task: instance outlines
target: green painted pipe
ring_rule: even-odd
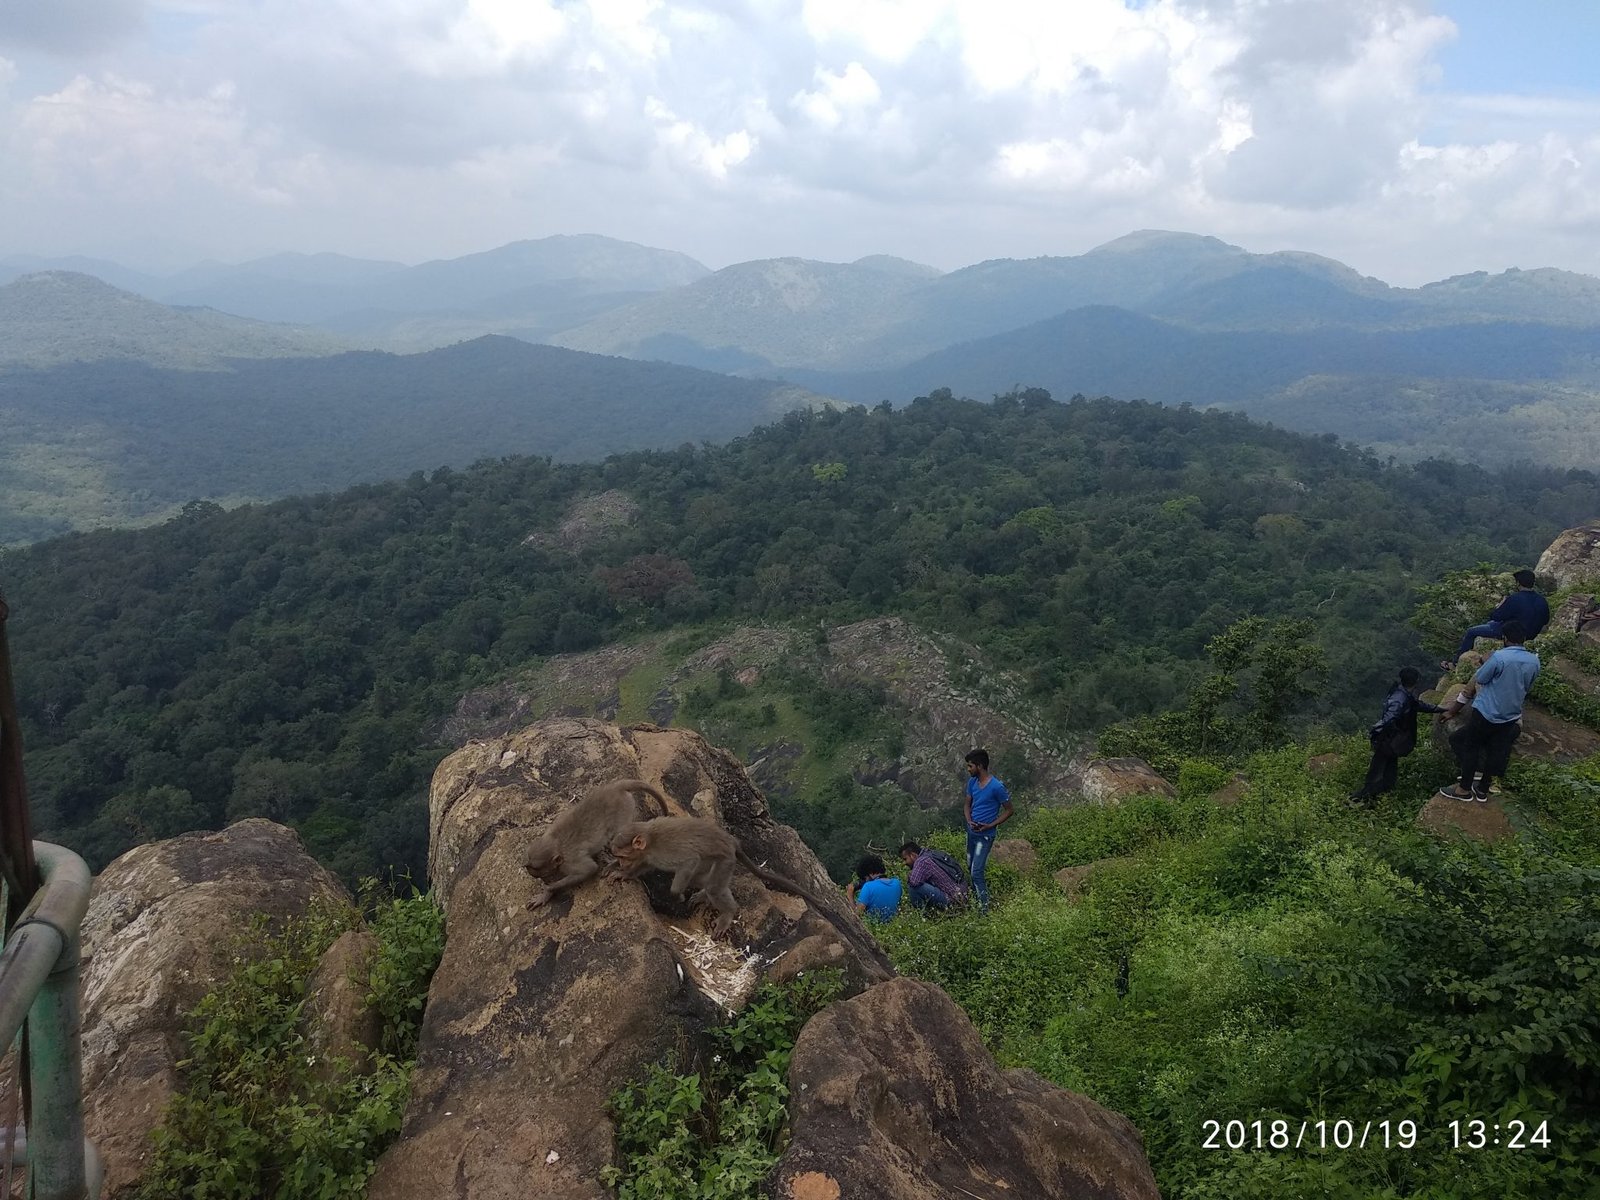
[[[79,931],[88,903],[91,876],[83,860],[67,849],[42,842],[33,843],[43,883],[11,931],[0,959],[0,1044],[10,1044],[25,1017],[28,1023],[31,1106],[29,1137],[29,1195],[35,1200],[98,1200],[98,1187],[89,1191],[89,1159],[83,1140]]]

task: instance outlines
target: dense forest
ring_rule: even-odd
[[[435,731],[462,691],[538,659],[650,630],[739,619],[842,620],[888,611],[962,638],[1025,679],[1031,702],[1058,728],[1080,731],[1172,707],[1204,669],[1204,645],[1245,615],[1313,617],[1333,672],[1299,717],[1353,723],[1400,663],[1421,654],[1407,621],[1414,585],[1481,560],[1527,563],[1557,530],[1600,512],[1600,479],[1590,472],[1521,469],[1498,473],[1440,461],[1395,467],[1351,446],[1258,426],[1236,415],[1082,398],[1062,404],[1032,389],[983,405],[936,393],[906,407],[799,412],[726,446],[640,452],[585,466],[525,457],[230,511],[200,501],[153,529],[74,535],[1,556],[38,826],[102,863],[136,842],[255,814],[295,823],[319,857],[350,877],[401,864],[420,874],[425,855],[424,787],[443,749]],[[635,519],[588,543],[550,536],[580,497],[621,490],[638,505]]]

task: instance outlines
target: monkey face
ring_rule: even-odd
[[[528,853],[525,864],[528,871],[535,875],[541,875],[561,866],[562,857],[559,851],[550,841],[542,839],[533,844]]]
[[[648,849],[647,841],[641,834],[631,837],[620,835],[612,841],[610,848],[611,852],[620,862],[627,863],[634,861],[641,857]]]

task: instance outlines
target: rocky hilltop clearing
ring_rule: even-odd
[[[1078,745],[1030,713],[1019,679],[986,666],[977,650],[953,638],[937,637],[896,616],[879,618],[833,626],[756,625],[642,638],[587,652],[555,656],[524,673],[464,695],[439,735],[451,745],[500,735],[548,714],[690,726],[737,753],[779,814],[809,837],[822,832],[807,819],[823,798],[850,792],[882,819],[853,832],[894,841],[946,822],[937,815],[960,802],[964,752],[976,746],[988,747],[1008,784],[1040,796],[1065,797],[1083,791],[1085,762]],[[836,879],[844,879],[865,838],[839,845],[813,840]]]

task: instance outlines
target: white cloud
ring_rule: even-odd
[[[841,257],[883,249],[953,265],[992,254],[1067,252],[1138,226],[1179,227],[1359,257],[1362,269],[1399,275],[1474,256],[1490,267],[1499,224],[1522,221],[1518,246],[1543,245],[1548,260],[1600,270],[1577,231],[1593,228],[1600,189],[1600,101],[1439,93],[1435,57],[1455,27],[1416,0],[1072,0],[458,0],[150,0],[187,26],[180,60],[154,37],[11,101],[5,120],[8,159],[32,186],[8,192],[0,227],[40,231],[63,206],[110,227],[124,222],[117,197],[165,195],[174,227],[205,226],[201,207],[226,202],[304,248],[338,248],[352,229],[391,255],[421,257],[533,234],[591,229],[662,241],[717,260],[797,251]],[[141,12],[137,0],[62,0],[110,30]],[[472,229],[434,227],[451,212],[473,213]]]

